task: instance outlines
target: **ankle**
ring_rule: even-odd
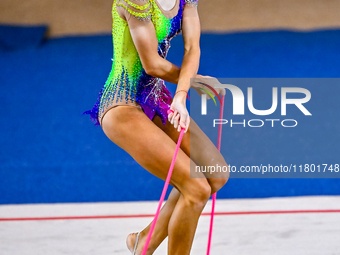
[[[140,238],[142,245],[143,243],[143,247],[144,249],[149,232],[148,232],[145,230],[144,230],[140,232]],[[152,239],[151,239],[148,246],[147,250],[146,255],[150,255],[154,253],[155,249],[153,244]]]

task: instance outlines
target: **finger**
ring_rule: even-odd
[[[174,112],[171,108],[167,111],[168,116],[168,120],[169,122]]]
[[[186,125],[185,126],[186,121],[187,117],[188,118],[186,113],[183,117],[183,118],[180,119],[180,123],[178,128],[178,132],[182,132],[181,131],[183,128],[185,131]]]
[[[225,94],[226,96],[226,92],[225,88],[221,88],[221,90],[220,94],[224,96]]]
[[[176,116],[178,112],[176,111],[178,110],[174,110],[174,112],[170,122],[172,123],[170,124],[174,124],[174,119]]]
[[[178,128],[178,132],[182,131],[181,130],[181,129],[185,129],[185,124],[187,116],[187,114],[182,114],[181,118],[180,119],[179,127]]]
[[[190,124],[190,118],[189,115],[186,121],[186,127],[185,131],[186,133],[188,129]]]
[[[183,114],[181,117],[180,122],[180,127],[178,131],[182,130],[180,129],[183,128],[185,129],[186,128],[187,114]]]
[[[168,115],[168,121],[170,122],[173,115],[173,113],[171,111]]]
[[[178,126],[180,117],[180,114],[176,114],[178,115],[174,118],[174,124],[173,122],[174,126],[175,130]]]

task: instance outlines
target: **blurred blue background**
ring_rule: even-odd
[[[80,115],[83,111],[91,109],[111,69],[112,44],[110,35],[64,37],[44,40],[44,26],[23,28],[3,26],[0,29],[0,79],[1,89],[0,98],[2,104],[0,134],[0,204],[74,202],[117,201],[158,200],[164,183],[144,170],[124,151],[111,142],[104,134],[102,130],[91,123],[88,115]],[[340,77],[340,30],[333,29],[308,32],[280,31],[260,31],[218,34],[203,33],[201,39],[201,60],[199,73],[216,77],[240,77],[244,78],[275,77],[321,77],[325,78]],[[218,194],[218,198],[247,198],[281,196],[320,195],[340,195],[340,179],[231,179]],[[178,35],[172,42],[168,60],[180,66],[183,47],[182,36]],[[244,154],[233,151],[225,157],[235,162],[244,161]],[[256,141],[256,137],[249,135],[243,145],[252,146]],[[232,144],[238,141],[236,136],[228,134],[228,142]],[[176,90],[174,84],[166,84],[172,93]],[[336,143],[332,143],[334,152],[339,152]],[[332,133],[334,139],[339,139],[339,133]],[[268,139],[265,143],[270,144],[276,142]],[[339,117],[334,110],[334,117],[337,121]],[[319,135],[311,133],[306,138]],[[11,34],[16,34],[16,38],[11,38]]]

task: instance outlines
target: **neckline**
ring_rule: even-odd
[[[179,0],[177,0],[175,1],[175,5],[169,10],[164,10],[160,4],[159,4],[157,0],[154,0],[154,1],[158,7],[161,11],[166,13],[171,12],[173,12],[178,6],[178,4]]]

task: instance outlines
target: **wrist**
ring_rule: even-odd
[[[174,98],[175,99],[179,101],[184,102],[185,102],[187,97],[188,97],[188,94],[186,90],[179,90],[175,93]]]

